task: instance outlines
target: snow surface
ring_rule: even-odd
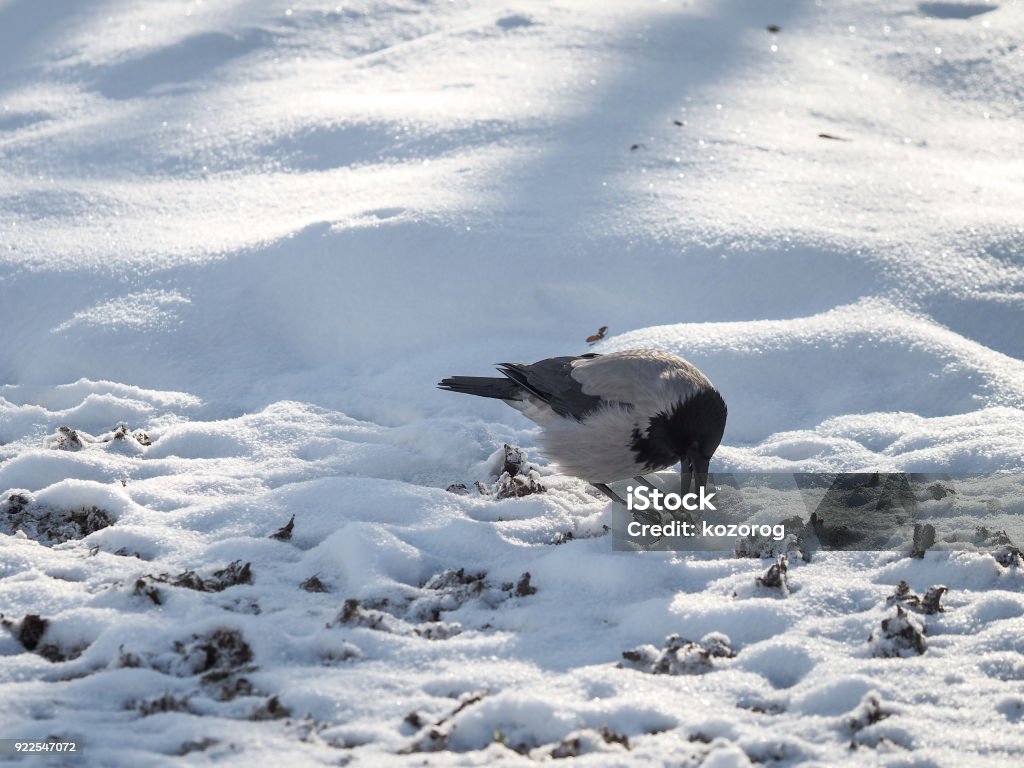
[[[599,325],[611,330],[594,352],[647,345],[684,354],[718,385],[731,409],[718,471],[877,470],[976,472],[1024,469],[1024,48],[1024,2],[597,0],[271,2],[267,0],[0,0],[0,507],[31,522],[0,538],[0,738],[76,737],[84,743],[79,765],[420,765],[529,764],[567,754],[588,765],[1006,765],[1024,753],[1024,574],[987,553],[827,553],[789,562],[787,591],[757,585],[771,562],[719,553],[612,552],[609,504],[542,458],[533,426],[503,404],[439,392],[432,385],[448,374],[486,375],[492,363],[583,352]],[[547,492],[504,500],[476,493],[473,481],[493,485],[503,442],[524,447]],[[945,613],[900,615],[886,600],[903,580],[916,595],[943,584]],[[48,620],[34,653],[21,642],[28,615]],[[678,674],[652,674],[622,658],[631,651]],[[290,541],[268,538],[295,516]]]

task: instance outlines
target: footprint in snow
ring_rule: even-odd
[[[504,30],[508,30],[525,27],[533,26],[535,22],[527,16],[516,14],[497,19],[496,25]]]
[[[935,18],[952,19],[966,19],[996,10],[999,6],[995,4],[979,3],[939,2],[924,2],[918,4],[918,9],[923,15]]]

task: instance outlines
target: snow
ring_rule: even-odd
[[[818,553],[808,562],[790,556],[785,590],[756,583],[774,561],[715,552],[613,552],[610,503],[545,459],[535,427],[502,403],[438,392],[433,384],[451,374],[486,375],[493,363],[648,346],[681,354],[706,372],[730,405],[725,440],[711,467],[718,472],[875,471],[974,473],[1024,470],[1024,164],[1014,151],[1024,127],[1020,2],[666,0],[469,3],[464,0],[229,1],[0,0],[0,657],[0,738],[79,738],[87,765],[215,764],[516,765],[563,757],[588,765],[997,765],[1024,754],[1024,573],[986,551]],[[474,489],[495,486],[505,443],[523,448],[546,492],[504,499]],[[945,585],[939,613],[887,605],[902,580],[916,596]],[[1012,514],[969,487],[957,501],[958,521]],[[679,674],[624,663],[634,648]],[[732,655],[701,655],[722,634]],[[589,348],[583,340],[606,324],[608,336]]]

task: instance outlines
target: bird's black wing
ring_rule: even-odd
[[[600,356],[591,352],[585,355],[550,358],[531,364],[504,363],[497,367],[500,372],[551,407],[560,416],[573,418],[580,420],[588,413],[600,406],[604,401],[598,396],[585,394],[580,383],[572,377],[572,362],[579,359],[588,359]]]

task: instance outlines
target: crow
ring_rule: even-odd
[[[720,393],[700,370],[678,355],[651,349],[634,349],[610,353],[548,358],[532,364],[504,363],[496,367],[503,377],[452,376],[438,383],[440,389],[502,400],[542,427],[540,442],[544,452],[568,474],[587,480],[615,501],[623,501],[606,484],[631,476],[644,484],[643,474],[681,463],[681,494],[688,492],[692,475],[695,493],[706,486],[710,460],[722,441],[728,409]]]

